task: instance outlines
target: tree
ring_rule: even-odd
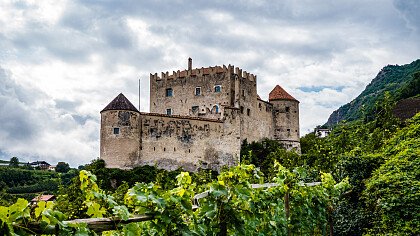
[[[9,166],[13,168],[17,168],[19,165],[19,159],[17,157],[13,157],[10,159]]]
[[[56,166],[56,172],[65,173],[67,173],[70,169],[69,164],[64,162],[58,162],[58,164]]]

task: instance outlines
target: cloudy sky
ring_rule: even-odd
[[[8,159],[12,156],[17,156],[24,161],[45,160],[55,165],[58,161],[65,161],[76,167],[99,156],[99,133],[100,111],[121,91],[137,106],[138,78],[142,86],[141,110],[148,111],[148,99],[149,73],[182,69],[187,68],[187,57],[193,57],[193,67],[203,67],[226,64],[232,64],[258,75],[258,92],[263,99],[267,99],[269,91],[278,83],[300,101],[300,118],[302,135],[325,122],[332,111],[355,98],[376,75],[380,69],[388,64],[406,64],[420,57],[420,1],[415,0],[305,1],[266,1],[262,0],[220,1],[185,1],[181,0],[163,1],[104,0],[0,0],[0,159]]]

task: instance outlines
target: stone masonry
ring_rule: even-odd
[[[299,134],[299,102],[278,85],[269,93],[269,101],[262,100],[257,93],[257,76],[230,65],[192,69],[192,59],[188,60],[188,70],[176,71],[150,75],[150,113],[139,112],[124,95],[120,94],[101,111],[101,129],[100,158],[104,160],[109,168],[119,168],[126,169],[141,165],[155,165],[160,168],[171,170],[181,167],[186,170],[195,171],[199,168],[209,168],[218,170],[225,165],[231,166],[239,163],[240,145],[245,140],[251,142],[267,138],[279,141],[285,148],[300,151]]]

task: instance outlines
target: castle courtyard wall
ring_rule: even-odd
[[[160,168],[171,170],[181,167],[186,170],[195,171],[199,168],[209,168],[219,170],[221,166],[225,165],[229,166],[237,164],[239,160],[240,145],[239,128],[239,119],[234,116],[230,110],[229,118],[224,122],[212,119],[188,118],[177,116],[170,116],[159,114],[141,113],[141,134],[140,155],[139,162],[135,165],[155,165]]]

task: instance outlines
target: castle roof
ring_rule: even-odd
[[[278,85],[276,85],[274,89],[269,93],[269,100],[270,102],[274,100],[289,100],[298,101],[283,89],[283,88]]]
[[[118,96],[108,104],[101,112],[109,110],[125,110],[134,111],[138,112],[138,111],[134,105],[121,93]]]

